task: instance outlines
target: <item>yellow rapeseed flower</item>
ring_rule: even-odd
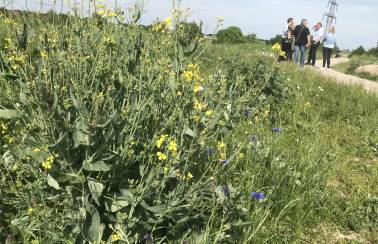
[[[205,113],[205,115],[209,117],[213,115],[214,111],[212,110],[207,110]]]
[[[220,150],[226,147],[226,145],[223,141],[219,141],[217,145],[217,148]]]
[[[196,93],[200,92],[204,90],[204,87],[198,84],[195,84],[193,87],[193,91]]]
[[[158,158],[158,160],[163,161],[167,159],[168,158],[167,155],[161,152],[157,152],[156,154]]]
[[[31,207],[29,207],[28,210],[28,215],[32,215],[34,211],[35,210]]]
[[[160,137],[156,142],[156,146],[160,149],[165,141],[168,139],[168,135],[161,135]]]
[[[111,241],[113,242],[121,240],[121,237],[117,234],[115,233],[111,235]]]
[[[196,100],[194,103],[193,108],[197,110],[202,110],[207,108],[207,104],[202,103]]]
[[[172,18],[170,17],[166,17],[168,18],[165,18],[164,22],[167,27],[171,26],[172,22]]]
[[[46,58],[48,55],[48,53],[44,50],[43,49],[40,53],[40,54],[42,58]]]
[[[173,152],[177,152],[177,143],[176,142],[172,140],[172,141],[169,142],[168,150]]]

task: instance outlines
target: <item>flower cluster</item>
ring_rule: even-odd
[[[160,32],[165,33],[172,25],[172,19],[171,17],[167,17],[163,22],[156,23],[152,28],[153,31],[156,32]]]
[[[279,43],[275,43],[272,47],[273,52],[279,54],[279,56],[285,56],[286,54],[286,52],[282,50],[282,48],[280,44]]]
[[[219,141],[217,144],[217,148],[220,156],[219,161],[220,159],[220,163],[221,163],[225,166],[229,164],[230,162],[231,161],[227,159],[227,156],[226,151],[227,147],[225,143],[223,141]]]
[[[176,141],[173,139],[169,138],[169,136],[165,134],[166,135],[161,135],[159,139],[156,142],[156,146],[159,150],[156,154],[157,157],[159,161],[164,161],[168,159],[168,154],[165,152],[168,151],[173,157],[177,156],[178,148]]]
[[[103,1],[104,0],[100,0],[98,4],[96,6],[96,13],[101,16],[104,17],[114,18],[115,17],[119,15],[115,12],[113,12],[109,10],[107,10],[105,5]]]
[[[188,64],[185,70],[182,74],[182,77],[186,82],[201,81],[200,71],[199,70],[199,66],[196,64],[191,63],[189,64]]]
[[[121,240],[121,237],[117,234],[115,233],[111,235],[111,241],[114,242]]]
[[[14,142],[14,138],[9,132],[9,128],[8,124],[1,122],[0,125],[0,133],[1,137],[0,138],[4,138],[7,144],[13,144]]]
[[[44,168],[46,170],[50,170],[52,167],[52,163],[54,162],[55,158],[53,155],[49,155],[51,156],[48,156],[44,162],[42,164],[42,168]]]

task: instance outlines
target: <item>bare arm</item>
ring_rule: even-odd
[[[309,48],[311,41],[311,37],[309,34],[307,37],[307,45]]]

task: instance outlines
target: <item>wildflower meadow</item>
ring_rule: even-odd
[[[275,57],[283,54],[278,44],[272,48],[263,44],[214,44],[188,22],[189,12],[175,7],[170,16],[149,26],[140,25],[141,7],[137,4],[126,10],[112,12],[100,3],[94,16],[86,18],[70,15],[1,12],[0,25],[0,239],[8,243],[282,243],[325,238],[330,233],[322,231],[323,226],[332,233],[337,230],[353,230],[369,241],[377,240],[377,191],[373,184],[378,181],[376,168],[366,166],[371,179],[368,191],[357,189],[358,199],[353,190],[329,187],[337,172],[337,166],[353,157],[365,160],[377,157],[378,131],[372,127],[378,120],[378,97],[356,88],[343,87],[320,78],[317,74],[276,64]],[[345,167],[344,182],[354,179]],[[337,96],[350,98],[344,104],[336,100]],[[220,29],[223,19],[218,19]],[[331,92],[338,95],[328,97]]]

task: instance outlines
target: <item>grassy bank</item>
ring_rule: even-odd
[[[88,20],[72,19],[68,22],[45,23],[38,20],[1,18],[2,28],[0,102],[1,137],[0,190],[2,196],[0,208],[0,238],[17,242],[52,243],[56,242],[129,243],[277,243],[337,241],[352,236],[354,240],[378,241],[377,204],[378,111],[378,97],[360,88],[341,86],[307,69],[300,70],[289,64],[277,64],[270,48],[260,43],[251,45],[214,44],[202,40],[200,35],[189,36],[180,24],[186,20],[177,15],[148,29],[142,28],[132,20],[128,26],[114,26],[107,15]],[[28,27],[26,44],[20,37],[25,22]]]
[[[309,70],[298,70],[295,66],[282,64],[279,68],[288,83],[291,91],[285,102],[276,104],[270,108],[272,115],[268,121],[261,120],[261,113],[256,113],[250,120],[240,127],[232,137],[255,134],[259,139],[259,144],[264,152],[254,153],[251,159],[236,165],[230,174],[230,179],[237,179],[231,184],[238,185],[248,182],[259,182],[261,188],[269,190],[269,212],[263,226],[267,229],[256,234],[252,228],[246,236],[254,234],[263,240],[269,240],[274,242],[289,241],[346,241],[347,237],[359,241],[363,240],[373,242],[378,241],[377,205],[377,190],[378,172],[376,166],[378,158],[378,131],[376,127],[378,120],[378,97],[374,94],[368,94],[361,88],[342,86]],[[246,46],[219,46],[211,47],[211,53],[216,53],[226,60],[234,56],[242,60],[259,53],[264,55],[265,51]],[[272,132],[272,128],[283,129],[278,135]]]
[[[356,70],[360,67],[372,64],[378,64],[378,58],[377,58],[373,56],[365,55],[360,56],[356,55],[358,56],[353,56],[350,61],[342,63],[336,64],[338,65],[333,66],[334,69],[343,73],[349,74],[366,79],[376,81],[378,81],[378,76],[374,74],[367,72],[359,72]]]

